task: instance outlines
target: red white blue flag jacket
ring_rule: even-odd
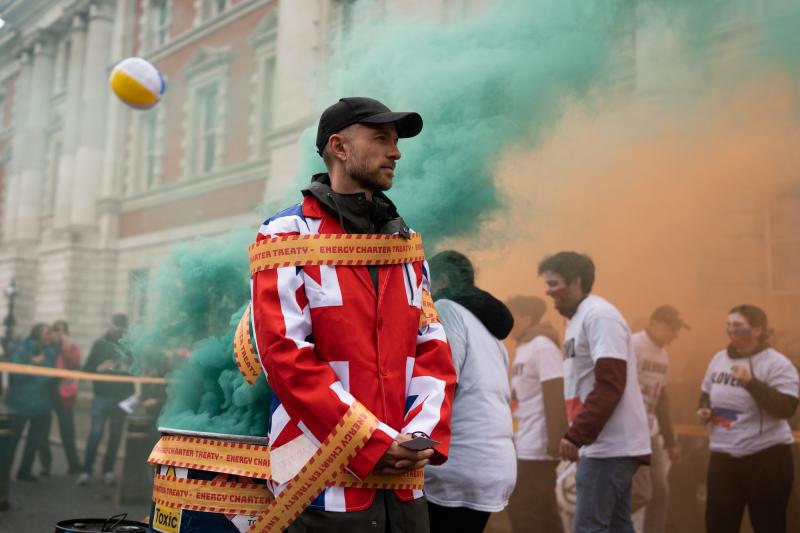
[[[420,328],[422,290],[431,290],[427,262],[416,262],[378,267],[377,292],[366,266],[291,266],[257,272],[251,282],[255,346],[273,393],[270,434],[270,459],[273,475],[272,488],[276,495],[285,487],[285,482],[295,475],[343,416],[355,398],[382,421],[378,429],[347,467],[362,480],[375,466],[399,433],[424,432],[439,443],[432,464],[441,464],[447,459],[450,437],[451,407],[456,377],[443,326],[437,322]],[[302,202],[266,220],[259,231],[258,240],[287,235],[342,234],[341,219],[333,215],[310,194]],[[358,511],[370,508],[375,496],[375,489],[329,487],[312,503],[311,508],[329,511]],[[406,501],[422,497],[422,491],[394,490],[399,499]]]

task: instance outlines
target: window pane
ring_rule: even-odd
[[[218,84],[212,84],[197,91],[196,117],[197,121],[195,160],[195,168],[201,173],[206,173],[213,170],[215,161],[217,126],[217,108]]]
[[[264,71],[265,71],[263,83],[264,87],[262,97],[262,133],[265,134],[271,130],[273,122],[273,95],[275,64],[275,56],[266,59]]]

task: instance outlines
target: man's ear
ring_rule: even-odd
[[[329,139],[329,143],[328,148],[329,152],[337,159],[342,161],[346,161],[347,157],[347,151],[345,150],[344,143],[345,139],[343,135],[337,134],[333,134]]]

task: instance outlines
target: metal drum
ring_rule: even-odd
[[[106,519],[75,519],[62,521],[58,522],[55,529],[55,533],[93,533],[98,532],[121,533],[149,533],[148,525],[140,522],[126,520],[127,514],[123,513]]]
[[[235,515],[211,512],[198,511],[184,508],[180,509],[159,505],[154,500],[151,506],[150,523],[151,531],[162,533],[245,533],[258,519],[260,515]],[[194,480],[265,484],[265,480],[190,468],[185,468],[163,465],[154,465],[154,473],[164,476]],[[268,438],[249,437],[212,433],[179,430],[160,427],[159,431],[164,435],[187,437],[194,437],[212,440],[267,446]]]

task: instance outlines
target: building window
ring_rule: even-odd
[[[800,293],[800,234],[797,230],[800,225],[800,188],[795,188],[775,198],[768,215],[768,254],[770,286],[773,292],[782,293]]]
[[[206,174],[214,170],[216,166],[216,152],[217,144],[219,83],[212,83],[202,87],[196,91],[195,102],[193,113],[196,121],[196,126],[193,131],[195,137],[193,141],[193,170],[195,175],[201,175]]]
[[[189,95],[184,108],[185,115],[184,128],[188,142],[188,149],[183,153],[182,174],[186,177],[208,174],[221,168],[224,155],[224,143],[226,123],[227,93],[230,65],[233,59],[233,52],[229,48],[204,47],[197,52],[184,69],[183,73],[188,85]]]
[[[251,122],[254,134],[253,138],[254,142],[251,146],[254,150],[254,157],[264,156],[268,150],[268,140],[274,124],[274,103],[276,60],[276,44],[278,27],[277,10],[273,10],[259,25],[250,40],[256,52],[257,67],[254,73],[254,84],[251,102],[256,111]]]
[[[141,178],[140,182],[144,190],[149,190],[156,186],[159,181],[161,157],[161,141],[159,133],[159,110],[152,110],[141,114],[140,122],[141,170]]]
[[[274,84],[276,59],[274,55],[264,59],[263,70],[261,98],[261,107],[260,116],[261,122],[260,126],[261,140],[261,153],[264,154],[267,150],[267,140],[273,126],[273,102]]]
[[[128,314],[133,322],[141,322],[145,319],[147,311],[148,290],[149,278],[149,269],[145,268],[129,270],[128,281]]]
[[[169,35],[171,6],[170,5],[170,0],[151,0],[148,18],[148,38],[149,48],[152,50],[164,45],[168,41]]]
[[[201,0],[201,13],[200,22],[205,22],[215,17],[224,12],[227,6],[227,0]]]
[[[70,64],[72,43],[71,40],[67,40],[64,44],[61,62],[61,67],[58,86],[58,92],[65,91],[68,89]]]

